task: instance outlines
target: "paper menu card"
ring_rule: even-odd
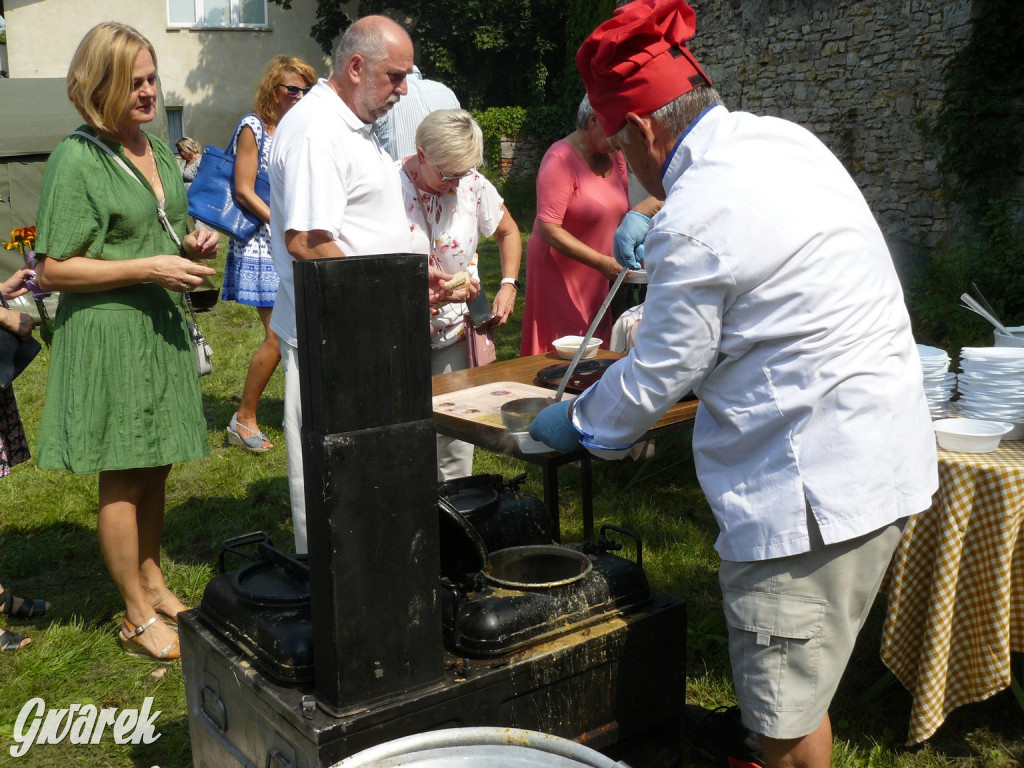
[[[447,393],[432,397],[432,408],[435,413],[442,413],[457,418],[503,429],[500,410],[502,405],[509,401],[522,398],[539,397],[554,398],[554,390],[533,385],[509,381],[501,381]],[[575,395],[567,395],[562,399],[572,399]]]

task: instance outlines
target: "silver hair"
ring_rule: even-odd
[[[707,108],[713,105],[722,105],[723,101],[715,89],[709,86],[700,86],[685,93],[649,114],[650,119],[672,136],[678,136],[685,132],[692,122]],[[627,122],[610,140],[610,144],[617,149],[624,150],[636,135]]]
[[[353,55],[359,55],[372,64],[381,61],[387,57],[388,36],[380,23],[361,23],[357,21],[349,26],[338,42],[334,55],[334,70],[338,71],[344,68]]]
[[[429,113],[418,126],[415,139],[417,146],[423,149],[430,162],[435,163],[446,172],[461,172],[481,165],[483,158],[483,141],[482,130],[469,112],[461,109],[443,109]]]
[[[580,103],[577,114],[577,129],[584,130],[588,129],[590,118],[593,116],[594,112],[589,99],[589,95],[585,95]]]

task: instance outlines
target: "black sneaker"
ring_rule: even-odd
[[[727,768],[764,768],[765,764],[758,735],[748,729],[742,724],[739,707],[722,706],[712,710],[693,705],[686,705],[685,735],[693,747]]]

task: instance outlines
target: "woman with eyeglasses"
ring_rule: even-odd
[[[537,213],[527,247],[527,296],[524,308],[520,356],[550,353],[553,340],[566,335],[584,335],[596,315],[621,267],[613,256],[613,238],[619,224],[629,209],[627,168],[623,153],[612,150],[586,96],[578,108],[576,130],[553,144],[542,158],[537,177]],[[606,313],[595,333],[606,349],[610,340],[611,317]]]
[[[278,277],[271,254],[270,213],[268,204],[255,191],[256,174],[267,169],[273,136],[280,120],[316,83],[316,73],[309,64],[298,58],[280,55],[270,61],[256,90],[253,112],[244,116],[238,124],[230,148],[236,155],[234,182],[237,200],[264,222],[254,236],[245,242],[232,238],[228,244],[222,292],[223,299],[255,307],[264,329],[264,339],[251,358],[237,411],[231,418],[226,430],[227,443],[257,454],[274,447],[258,427],[257,410],[261,396],[280,359],[277,337],[268,327],[278,287]]]
[[[504,325],[512,313],[517,293],[522,246],[519,229],[493,185],[475,169],[483,161],[483,141],[481,128],[467,111],[447,109],[434,111],[424,118],[416,132],[417,153],[400,160],[404,199],[413,239],[413,252],[428,252],[430,265],[452,275],[462,271],[469,272],[472,281],[479,282],[477,246],[481,237],[496,237],[503,279],[491,305],[493,316],[489,323],[492,329]],[[448,303],[437,308],[437,314],[431,318],[432,374],[469,368],[469,354],[464,317],[468,309],[466,303]],[[438,480],[442,482],[472,474],[473,445],[439,436],[437,440]]]

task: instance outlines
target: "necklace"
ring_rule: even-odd
[[[146,147],[146,152],[152,164],[152,175],[148,176],[151,187],[155,190],[157,186],[159,176],[155,156],[153,153],[151,144],[147,140]]]
[[[141,154],[136,155],[134,149],[129,152],[129,149],[127,141],[122,140],[122,145],[126,154],[132,161],[135,166],[149,182],[151,187],[155,192],[159,181],[159,176],[158,169],[154,154],[150,142],[142,135],[146,145]],[[152,172],[148,172],[144,167],[144,163],[148,160]]]

